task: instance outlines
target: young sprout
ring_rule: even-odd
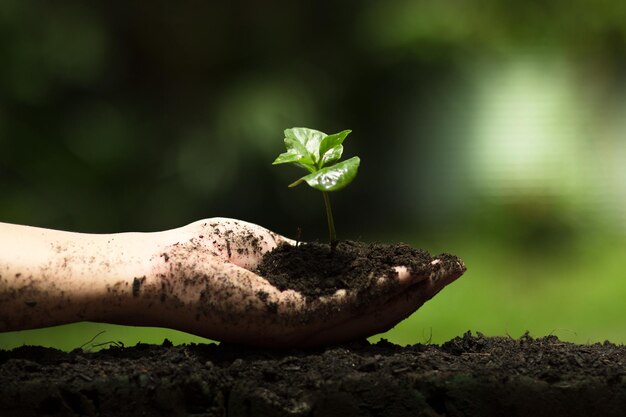
[[[285,136],[284,141],[287,151],[278,156],[273,163],[273,165],[290,163],[305,169],[310,172],[288,186],[293,187],[303,182],[316,189],[322,191],[327,217],[330,239],[331,249],[335,248],[337,239],[328,192],[340,190],[349,184],[356,176],[360,162],[359,157],[353,157],[341,162],[336,162],[341,158],[343,151],[342,143],[351,131],[347,130],[331,135],[312,129],[295,127],[284,131]]]

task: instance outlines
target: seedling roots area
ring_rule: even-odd
[[[339,289],[365,290],[373,286],[378,278],[384,276],[395,276],[394,266],[404,266],[414,273],[427,276],[432,269],[430,262],[434,259],[425,251],[416,249],[404,244],[391,245],[387,244],[340,241],[332,252],[329,244],[309,243],[294,245],[282,245],[264,256],[256,272],[281,290],[294,289],[308,297],[314,298],[335,293]],[[456,259],[450,255],[440,255],[441,260]]]
[[[141,344],[127,348],[113,346],[98,352],[88,352],[78,349],[69,353],[42,347],[25,347],[0,352],[0,416],[56,415],[60,416],[406,416],[623,416],[626,409],[626,348],[608,343],[588,345],[566,343],[553,336],[535,339],[528,336],[517,339],[468,334],[440,345],[420,344],[402,347],[383,341],[373,345],[365,341],[313,350],[266,350],[214,344],[174,346],[166,340],[161,346]]]

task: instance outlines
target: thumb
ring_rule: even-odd
[[[294,244],[294,241],[258,225],[240,220],[218,217],[197,221],[192,225],[199,225],[199,234],[204,234],[205,239],[209,236],[209,243],[213,245],[218,256],[225,260],[243,268],[250,270],[257,266],[264,254],[281,244]]]

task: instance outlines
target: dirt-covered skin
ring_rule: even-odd
[[[439,346],[420,344],[403,348],[383,341],[375,345],[361,342],[315,350],[264,350],[212,344],[173,347],[166,341],[162,346],[140,345],[130,348],[113,347],[95,354],[78,350],[69,353],[38,347],[23,347],[8,352],[0,350],[0,415],[8,417],[43,415],[70,416],[140,416],[145,415],[180,416],[187,415],[210,416],[456,416],[623,416],[626,409],[626,347],[609,344],[579,345],[563,342],[552,336],[535,339],[527,336],[517,339],[473,336],[468,333]]]

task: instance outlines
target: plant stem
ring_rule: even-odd
[[[337,243],[337,239],[331,207],[329,197],[327,192],[322,192],[324,200],[326,210],[330,239],[331,251],[333,251]]]

